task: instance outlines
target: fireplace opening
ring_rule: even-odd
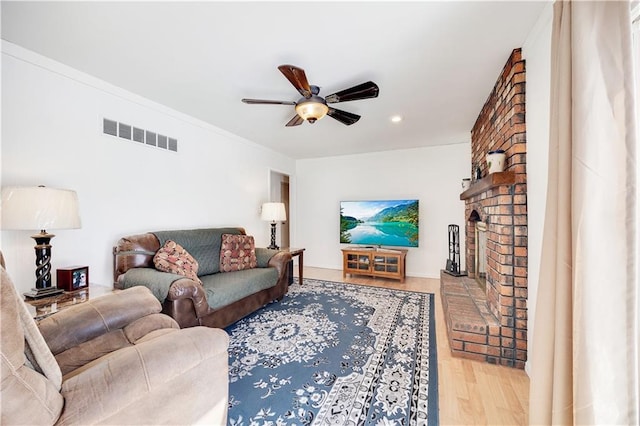
[[[476,270],[475,278],[478,284],[483,291],[486,291],[487,260],[487,252],[486,248],[487,242],[487,227],[485,223],[478,220],[475,224],[475,239],[476,243],[475,245],[476,249],[475,258],[475,272]]]

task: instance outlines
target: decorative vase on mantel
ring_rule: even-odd
[[[489,174],[504,171],[505,167],[505,162],[506,156],[504,150],[495,150],[493,151],[489,151],[486,156],[486,160]]]
[[[469,178],[463,178],[462,181],[462,190],[465,191],[470,188],[471,183],[471,179]]]

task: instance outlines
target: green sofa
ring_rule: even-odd
[[[206,326],[224,328],[269,303],[283,298],[288,289],[288,264],[292,259],[288,252],[259,248],[255,248],[257,267],[229,272],[220,272],[220,252],[223,234],[247,235],[243,227],[161,231],[129,236],[120,239],[114,249],[114,287],[120,289],[138,286],[148,287],[164,307],[162,311],[175,319],[181,328],[201,325]],[[169,240],[177,242],[199,263],[198,276],[202,284],[181,275],[160,271],[155,268],[153,259],[160,248]]]

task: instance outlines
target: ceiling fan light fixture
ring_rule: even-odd
[[[302,98],[304,99],[296,104],[295,109],[297,114],[302,118],[310,123],[313,123],[318,120],[321,119],[328,113],[329,109],[324,100],[320,97],[313,95],[308,99]]]
[[[242,99],[242,102],[249,104],[264,104],[295,105],[296,114],[286,123],[284,127],[294,127],[303,124],[305,120],[309,123],[313,123],[327,115],[345,125],[349,126],[357,122],[362,116],[326,106],[330,104],[363,99],[376,98],[379,93],[379,88],[374,82],[370,81],[345,89],[324,97],[317,96],[320,92],[320,87],[309,84],[304,69],[291,65],[280,65],[278,68],[282,73],[303,97],[296,102],[255,99]]]

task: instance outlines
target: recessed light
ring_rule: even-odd
[[[401,116],[397,115],[391,117],[391,121],[394,123],[398,123],[402,121],[403,118]]]

